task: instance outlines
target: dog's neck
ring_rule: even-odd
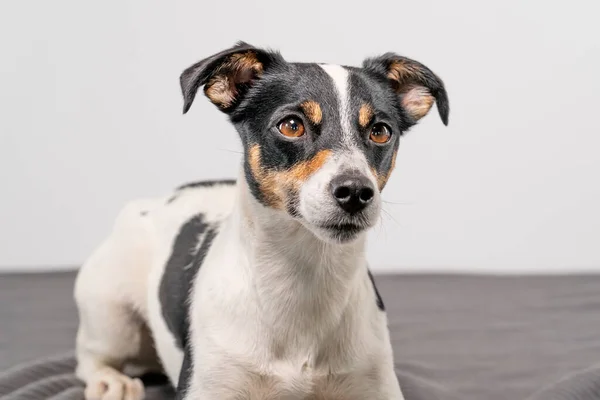
[[[234,230],[247,263],[248,271],[258,299],[265,310],[263,314],[275,328],[279,326],[286,331],[298,333],[302,331],[312,330],[316,327],[327,331],[328,326],[339,324],[350,298],[359,289],[367,268],[365,254],[366,239],[364,234],[351,243],[328,243],[318,238],[298,221],[293,219],[285,212],[271,209],[260,204],[250,192],[243,173],[238,180],[238,194],[237,203],[232,215]]]

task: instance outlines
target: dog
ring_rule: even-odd
[[[361,67],[288,62],[278,53],[241,42],[193,65],[180,75],[185,115],[201,87],[211,103],[228,116],[240,137],[244,152],[237,180],[203,181],[182,186],[166,197],[133,201],[121,211],[108,238],[93,253],[79,271],[74,291],[80,319],[76,343],[77,375],[86,383],[85,396],[88,400],[136,400],[144,398],[144,388],[136,373],[163,372],[177,390],[178,400],[290,399],[399,400],[404,398],[397,379],[384,305],[369,271],[365,253],[367,231],[380,219],[381,193],[392,173],[401,137],[436,105],[443,124],[448,124],[449,104],[444,82],[422,63],[391,53],[366,59]]]

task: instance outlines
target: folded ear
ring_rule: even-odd
[[[366,69],[387,77],[390,83],[399,96],[402,106],[415,123],[427,114],[435,101],[441,118],[444,124],[448,125],[449,103],[446,91],[442,80],[433,73],[430,69],[418,62],[392,53],[387,53],[379,57],[365,60],[362,66]]]
[[[262,75],[266,68],[278,60],[284,61],[279,54],[262,50],[243,42],[238,42],[235,46],[198,62],[185,70],[180,77],[180,81],[184,102],[183,110],[184,114],[188,111],[192,104],[199,88],[204,84],[205,95],[224,112],[232,110],[240,101],[252,83]]]

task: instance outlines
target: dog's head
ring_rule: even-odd
[[[226,113],[240,134],[244,148],[244,164],[246,180],[253,195],[264,206],[284,212],[301,223],[323,240],[343,242],[352,240],[377,222],[381,206],[380,194],[393,170],[400,138],[411,126],[428,113],[435,101],[443,123],[447,125],[449,110],[448,98],[442,81],[430,70],[420,63],[391,53],[365,60],[362,68],[306,63],[288,63],[279,53],[256,48],[245,43],[239,44],[199,62],[184,71],[180,78],[184,99],[184,113],[188,111],[199,88],[204,85],[204,94],[222,111]]]

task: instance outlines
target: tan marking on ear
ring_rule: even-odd
[[[261,147],[257,144],[250,148],[248,156],[248,160],[252,173],[259,185],[260,190],[264,197],[266,203],[270,206],[277,209],[283,209],[288,200],[288,194],[298,192],[302,183],[304,182],[320,168],[321,168],[331,154],[331,150],[323,150],[318,153],[312,158],[298,164],[287,170],[278,171],[274,170],[269,171],[262,166],[261,159]]]
[[[397,150],[395,150],[392,157],[392,161],[389,169],[384,173],[378,173],[374,167],[371,167],[371,171],[376,178],[379,190],[381,192],[387,183],[395,166],[397,154]]]
[[[422,75],[422,71],[415,64],[406,62],[401,60],[399,60],[391,63],[389,67],[388,74],[388,78],[398,82],[400,86],[412,80],[419,80],[420,76]]]
[[[222,108],[229,108],[234,102],[236,93],[235,86],[231,84],[227,76],[221,75],[212,78],[204,88],[205,94],[212,102]]]
[[[218,68],[214,75],[204,87],[204,91],[207,97],[216,105],[224,109],[230,107],[236,99],[238,94],[238,89],[236,85],[249,82],[263,73],[263,66],[258,59],[255,53],[251,52],[234,54]]]
[[[263,71],[263,67],[262,63],[258,59],[256,53],[249,51],[251,52],[233,54],[230,59],[230,63],[236,67],[241,70],[245,69],[248,70],[252,69],[255,72],[261,74]]]
[[[374,112],[373,107],[369,104],[363,104],[360,109],[359,112],[359,124],[362,128],[366,128],[369,123],[372,119],[374,115]]]
[[[403,96],[401,101],[402,105],[408,112],[413,119],[418,120],[425,116],[429,112],[435,101],[435,99],[425,87],[419,86],[412,86]]]
[[[410,82],[421,82],[423,73],[418,65],[400,60],[392,62],[388,71],[388,78],[395,82],[395,88],[398,93],[402,95],[402,105],[407,111],[412,118],[416,121],[425,116],[429,111],[433,105],[435,99],[426,87],[416,84]]]
[[[300,106],[305,114],[313,124],[320,124],[322,121],[322,111],[320,105],[316,102],[312,100],[304,101]]]

